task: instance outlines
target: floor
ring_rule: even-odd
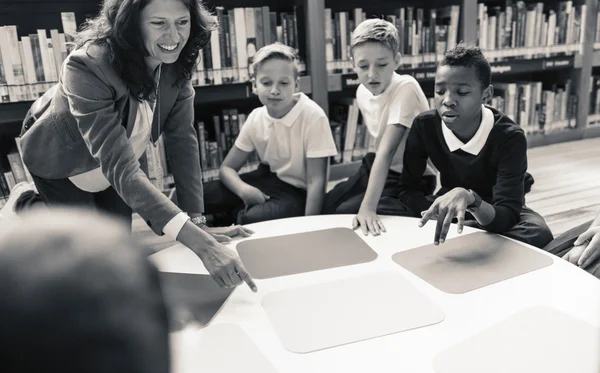
[[[593,219],[600,210],[600,138],[579,141],[564,143],[530,149],[528,153],[529,167],[529,172],[534,176],[535,180],[532,190],[526,197],[527,206],[543,215],[555,236],[574,226]],[[157,251],[170,246],[175,243],[164,237],[156,236],[146,225],[140,217],[135,215],[133,225],[133,236],[140,241],[142,245],[147,246]]]

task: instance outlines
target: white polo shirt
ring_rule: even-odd
[[[411,128],[414,118],[421,112],[429,110],[429,103],[418,82],[411,75],[400,75],[394,72],[391,83],[384,92],[375,96],[362,83],[357,89],[356,96],[356,100],[363,117],[366,126],[370,133],[376,140],[375,144],[377,150],[379,146],[387,125],[398,124],[402,125],[409,129]],[[406,131],[392,160],[390,169],[399,173],[402,173],[404,151],[408,135],[408,131]]]
[[[494,126],[494,116],[492,111],[488,108],[482,105],[482,117],[480,125],[477,131],[471,139],[466,144],[456,137],[456,136],[447,126],[442,119],[442,131],[444,139],[450,151],[454,152],[460,149],[472,155],[478,155],[484,146]]]
[[[303,189],[307,188],[307,179],[306,158],[314,158],[329,157],[337,154],[337,152],[328,119],[324,111],[317,104],[302,93],[296,93],[297,102],[285,116],[279,119],[270,116],[265,105],[253,110],[242,127],[234,145],[244,152],[256,151],[262,163],[269,165],[271,172],[275,173],[282,181]]]

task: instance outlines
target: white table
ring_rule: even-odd
[[[202,371],[195,344],[197,337],[212,326],[224,323],[235,324],[242,328],[280,373],[316,372],[434,372],[431,361],[438,353],[512,315],[517,312],[533,306],[548,306],[600,328],[600,281],[577,267],[556,257],[552,265],[496,284],[459,295],[444,293],[433,287],[392,261],[391,257],[395,253],[432,243],[436,222],[430,222],[423,228],[417,228],[418,219],[386,216],[381,218],[388,232],[378,237],[360,235],[378,255],[377,259],[369,263],[264,280],[257,280],[258,293],[254,293],[246,286],[238,287],[206,329],[189,328],[173,334],[173,373]],[[327,282],[381,271],[396,271],[409,281],[447,314],[445,320],[439,324],[306,354],[294,354],[282,346],[261,305],[262,296],[273,291]],[[293,218],[248,225],[255,233],[251,238],[258,238],[338,227],[351,227],[352,215],[327,215],[321,216]],[[199,259],[188,249],[181,245],[176,245],[155,254],[151,257],[161,271],[206,274],[207,272]],[[452,226],[447,239],[457,236],[456,227]],[[463,235],[473,233],[475,229],[465,227]],[[237,240],[228,245],[235,249]],[[230,355],[235,359],[235,350]]]

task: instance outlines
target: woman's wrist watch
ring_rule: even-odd
[[[191,218],[191,222],[200,228],[203,229],[206,227],[207,227],[206,222],[207,221],[205,216],[201,215],[200,216],[196,216]]]
[[[477,210],[480,206],[482,202],[482,198],[474,191],[471,189],[469,189],[469,191],[474,197],[474,202],[467,206],[467,211],[471,212],[471,213]]]

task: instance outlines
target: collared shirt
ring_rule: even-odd
[[[472,155],[478,155],[483,148],[493,128],[494,122],[494,116],[491,110],[482,105],[482,118],[478,130],[470,140],[465,144],[449,129],[442,119],[442,131],[444,139],[450,151],[454,152],[460,149]]]
[[[400,75],[394,72],[390,84],[385,91],[378,95],[373,95],[362,83],[358,88],[356,94],[356,101],[362,114],[365,124],[369,132],[375,139],[376,150],[378,148],[387,125],[399,124],[406,127],[407,129],[392,160],[390,169],[397,172],[402,173],[404,151],[408,134],[414,119],[419,113],[429,110],[429,103],[418,82],[411,75]]]
[[[253,110],[242,127],[240,133],[235,142],[235,146],[246,152],[256,151],[262,163],[269,165],[271,172],[275,173],[284,182],[303,189],[307,188],[307,179],[306,158],[316,158],[327,157],[338,154],[335,145],[327,116],[317,104],[302,93],[295,94],[296,103],[286,115],[278,119],[270,116],[265,106]]]

